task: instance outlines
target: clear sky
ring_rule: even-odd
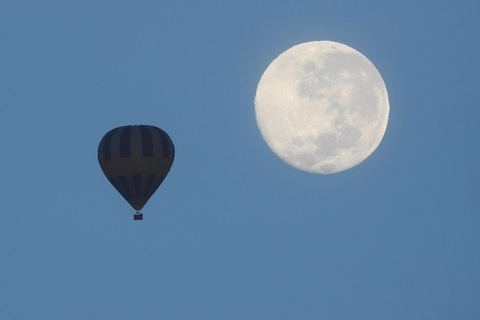
[[[153,319],[480,319],[480,184],[479,180],[480,4],[476,1],[249,1],[126,1],[4,1],[0,5],[0,113],[2,162],[0,192],[4,212],[0,221],[0,319]],[[391,106],[388,127],[379,148],[365,161],[350,170],[328,176],[309,173],[290,167],[275,155],[264,142],[255,122],[254,101],[256,86],[269,63],[291,46],[316,39],[341,42],[361,52],[375,65],[385,81]],[[168,132],[177,150],[171,173],[143,209],[144,221],[133,221],[133,210],[104,177],[97,161],[97,145],[109,129],[128,124],[151,124]]]

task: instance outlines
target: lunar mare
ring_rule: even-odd
[[[269,65],[258,84],[255,100],[255,110],[257,123],[264,139],[273,152],[290,165],[305,171],[324,174],[339,172],[350,168],[365,160],[379,145],[385,132],[388,120],[389,110],[388,94],[383,80],[376,68],[367,58],[357,51],[345,45],[329,41],[317,41],[297,45],[284,52]]]

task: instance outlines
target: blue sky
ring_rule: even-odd
[[[4,208],[0,226],[0,319],[475,319],[480,317],[480,250],[479,143],[480,4],[473,1],[197,1],[179,1],[169,4],[151,1],[7,1],[0,3],[0,113],[2,161],[0,193]],[[376,67],[385,81],[390,101],[390,118],[382,143],[368,159],[352,169],[334,175],[317,175],[294,169],[274,155],[263,140],[255,122],[254,101],[256,87],[265,69],[280,53],[297,44],[320,39],[341,42],[363,53]],[[133,221],[133,210],[105,179],[97,161],[97,146],[104,134],[112,128],[130,124],[148,124],[160,127],[170,135],[177,149],[171,173],[143,209],[144,221]]]

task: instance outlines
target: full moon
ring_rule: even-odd
[[[258,85],[255,98],[255,109],[257,124],[265,141],[275,154],[292,166],[302,170],[315,173],[328,174],[344,171],[357,165],[367,158],[379,145],[385,132],[388,120],[389,106],[387,91],[383,80],[376,68],[366,57],[352,48],[340,43],[328,41],[314,41],[300,44],[288,49],[273,61],[265,71]]]

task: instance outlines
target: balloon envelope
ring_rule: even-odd
[[[154,126],[142,125],[137,125],[133,126],[124,126],[113,129],[106,134],[102,139],[98,148],[98,160],[102,170],[107,178],[116,189],[135,210],[140,210],[161,184],[170,170],[174,159],[175,151],[172,141],[166,132]]]

